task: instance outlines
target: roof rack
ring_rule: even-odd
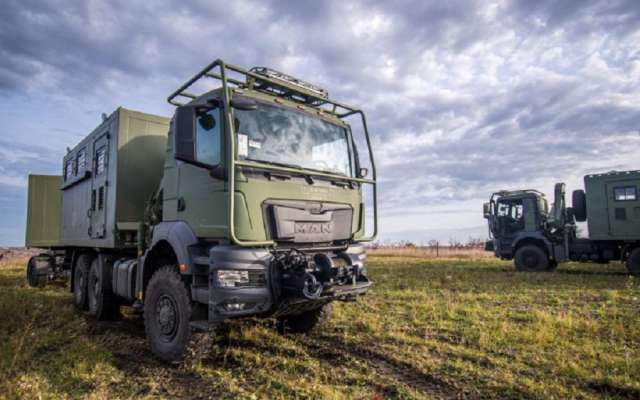
[[[494,194],[502,197],[503,196],[511,196],[525,194],[536,194],[545,197],[545,194],[537,190],[533,189],[525,189],[521,190],[511,190],[513,191],[506,190],[502,190],[495,193]]]
[[[186,104],[175,100],[180,97],[193,100],[203,94],[196,94],[188,91],[194,84],[202,79],[211,78],[220,80],[225,91],[228,87],[255,90],[322,110],[339,118],[343,118],[360,112],[360,110],[345,104],[338,102],[329,99],[328,91],[318,86],[278,71],[265,67],[254,67],[249,70],[225,63],[221,60],[215,60],[181,86],[166,99],[169,103],[176,106],[182,106]],[[244,76],[244,81],[228,76],[229,70]]]

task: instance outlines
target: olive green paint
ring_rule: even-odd
[[[60,245],[60,202],[61,194],[59,189],[62,182],[62,176],[42,175],[29,175],[28,180],[27,209],[27,220],[25,246],[30,247],[55,247]]]
[[[588,175],[584,177],[586,198],[588,227],[590,238],[594,240],[640,240],[640,171],[626,171],[601,174]],[[614,189],[623,187],[635,188],[636,200],[619,201],[615,199]]]

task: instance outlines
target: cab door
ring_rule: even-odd
[[[198,112],[195,116],[195,145],[194,160],[178,164],[177,207],[177,219],[187,222],[198,237],[225,237],[228,229],[226,183],[223,176],[215,176],[211,172],[214,167],[224,165],[223,148],[224,141],[223,139],[224,127],[221,110],[217,107],[204,112]]]
[[[104,238],[106,234],[107,202],[109,155],[109,133],[105,132],[94,140],[93,145],[93,168],[91,186],[90,210],[89,214],[90,218],[89,235],[92,238]]]

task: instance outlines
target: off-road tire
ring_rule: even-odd
[[[278,322],[277,326],[280,333],[286,333],[303,334],[311,332],[313,329],[321,323],[326,321],[331,317],[332,311],[332,304],[329,303],[319,308],[307,311],[300,314],[293,315],[289,315],[278,318]]]
[[[144,322],[146,335],[153,353],[161,360],[167,362],[179,362],[182,358],[191,334],[190,321],[192,309],[190,297],[188,289],[182,280],[176,265],[169,265],[159,269],[153,274],[147,287],[144,303]]]
[[[545,272],[551,270],[550,261],[545,251],[538,246],[534,245],[524,245],[515,252],[514,263],[517,270],[521,272]]]
[[[636,248],[632,250],[628,257],[626,261],[626,266],[629,272],[636,277],[640,277],[640,247],[636,247]]]
[[[91,264],[94,257],[90,254],[81,254],[76,261],[76,264],[74,269],[73,286],[73,299],[75,307],[81,310],[86,310],[87,306],[87,289],[88,275]]]
[[[45,287],[47,280],[47,275],[41,275],[37,274],[36,256],[34,256],[29,259],[27,266],[27,281],[30,287]]]
[[[118,306],[111,287],[111,277],[109,273],[109,268],[104,268],[101,274],[99,259],[94,257],[89,271],[87,283],[87,295],[88,313],[96,319],[101,320],[113,319],[117,312]]]

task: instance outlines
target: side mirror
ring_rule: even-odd
[[[368,169],[366,168],[360,168],[358,172],[358,177],[361,178],[365,178],[368,174]]]
[[[250,98],[242,96],[234,96],[230,102],[232,108],[244,111],[249,111],[257,109],[257,102]]]
[[[484,218],[489,218],[491,215],[491,210],[490,203],[484,203],[483,206],[483,212]]]
[[[185,161],[191,161],[195,160],[195,115],[196,107],[187,105],[188,106],[182,106],[177,108],[175,112],[173,130],[174,128],[175,157]]]

